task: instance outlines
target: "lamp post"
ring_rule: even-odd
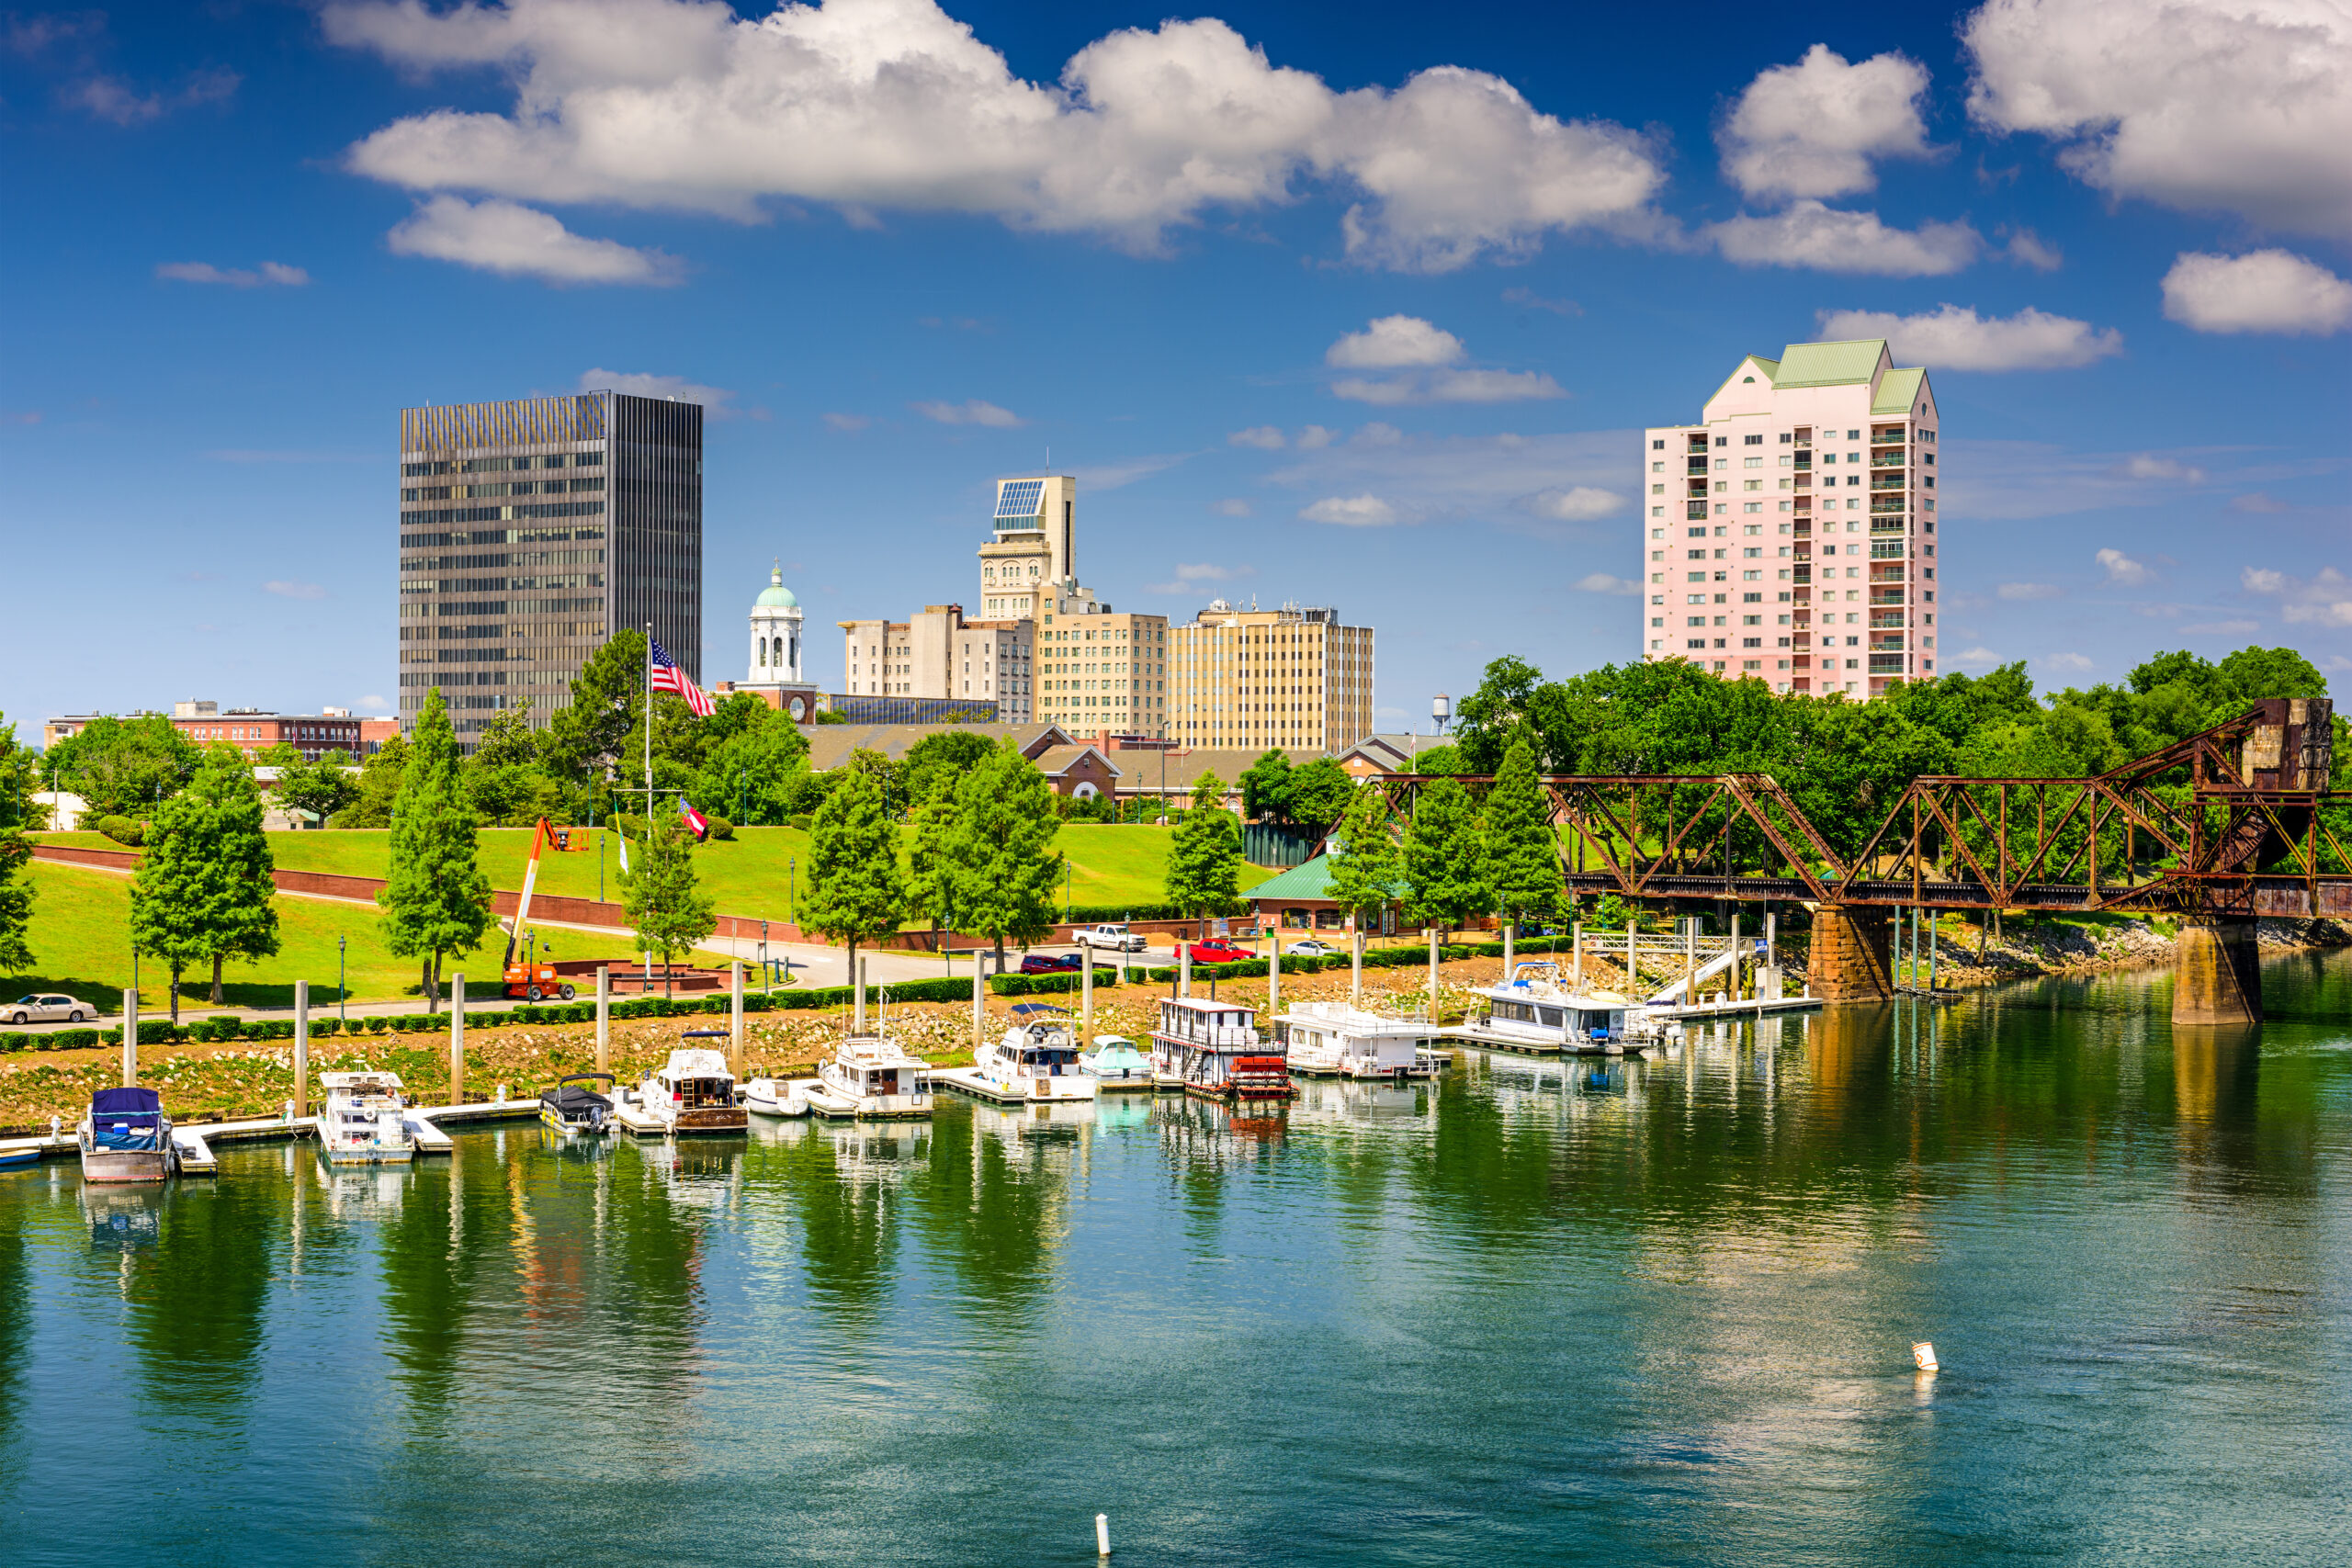
[[[338,1015],[339,1028],[347,1024],[347,987],[345,984],[346,963],[345,954],[347,936],[338,934]]]
[[[797,856],[790,856],[788,860],[787,901],[787,920],[797,925],[797,896],[796,892],[797,872]]]

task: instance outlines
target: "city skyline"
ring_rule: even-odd
[[[1727,363],[1804,341],[1885,336],[1897,364],[1927,367],[1952,430],[1942,516],[1966,529],[1939,614],[1938,673],[2024,657],[2043,688],[2114,679],[2157,649],[2293,645],[2337,681],[2352,671],[2352,512],[2342,501],[2352,191],[2329,128],[2352,122],[2352,30],[2204,6],[2197,35],[2064,0],[1893,15],[1856,6],[1779,17],[1723,11],[1662,52],[1643,19],[1376,10],[1336,29],[1302,12],[1234,6],[1189,21],[846,0],[779,13],[626,0],[591,11],[524,0],[465,14],[361,4],[290,13],[37,12],[8,23],[5,100],[12,136],[12,355],[0,372],[0,482],[26,578],[63,587],[11,605],[19,646],[74,652],[11,662],[0,697],[10,721],[202,697],[288,710],[398,711],[384,423],[401,407],[613,390],[698,400],[707,412],[703,669],[737,669],[739,615],[777,560],[815,623],[967,599],[972,525],[1002,474],[1073,474],[1090,497],[1086,584],[1121,607],[1185,620],[1213,597],[1340,604],[1382,635],[1374,728],[1423,728],[1431,691],[1463,692],[1502,653],[1561,672],[1637,657],[1645,613],[1633,478],[1645,429],[1685,421]],[[124,559],[107,600],[141,637],[80,647],[94,561]],[[691,143],[610,134],[650,94],[681,110]],[[919,107],[872,91],[873,72],[918,72],[933,87]],[[808,650],[815,685],[844,684],[829,637]],[[750,101],[786,118],[743,124],[693,118]],[[174,649],[167,689],[145,648]]]

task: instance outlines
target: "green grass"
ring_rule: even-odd
[[[697,874],[723,914],[783,921],[810,859],[808,834],[787,828],[738,828],[736,840],[707,842],[695,852]],[[1070,860],[1069,898],[1080,906],[1158,903],[1173,829],[1144,825],[1065,824],[1056,842]],[[382,830],[328,830],[270,834],[274,863],[282,869],[380,878],[387,874],[389,832]],[[568,853],[543,851],[537,889],[545,893],[592,899],[599,896],[599,857],[594,848]],[[485,829],[479,833],[479,859],[494,889],[520,890],[528,856],[530,829]],[[603,894],[614,902],[620,898],[616,849],[608,834],[603,863]],[[96,833],[42,834],[43,840],[93,848],[120,849]],[[1249,865],[1240,879],[1245,889],[1276,873]]]
[[[35,861],[26,870],[36,893],[30,938],[36,971],[0,979],[6,999],[35,990],[61,990],[116,1012],[132,972],[127,934],[130,880],[119,874]],[[347,940],[347,976],[354,1001],[420,996],[418,964],[385,952],[373,909],[361,906],[282,896],[277,900],[282,949],[276,958],[224,967],[223,1005],[243,1007],[290,1007],[297,977],[309,980],[313,1007],[331,1005],[335,996],[338,937]],[[542,931],[553,958],[637,960],[628,936]],[[496,975],[504,938],[493,932],[480,951],[461,959],[444,959],[444,976],[467,970],[476,993]],[[151,956],[138,965],[142,1011],[166,1010],[168,976]],[[209,1005],[209,968],[183,976],[182,1014],[203,1011]],[[697,953],[696,963],[725,963],[715,954]]]

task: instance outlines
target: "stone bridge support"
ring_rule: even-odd
[[[2253,919],[2190,918],[2182,920],[2177,941],[2172,1019],[2176,1024],[2245,1024],[2261,1021],[2261,986],[2256,922]]]
[[[1892,933],[1889,912],[1884,908],[1819,905],[1814,914],[1808,971],[1811,994],[1827,1002],[1885,1002],[1894,996]]]

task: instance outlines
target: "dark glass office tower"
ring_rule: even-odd
[[[440,686],[466,748],[497,712],[521,708],[537,727],[569,699],[569,685],[585,661],[617,630],[651,625],[654,635],[689,673],[700,681],[702,406],[604,391],[552,398],[402,410],[401,423],[400,712],[406,728],[432,686]]]

